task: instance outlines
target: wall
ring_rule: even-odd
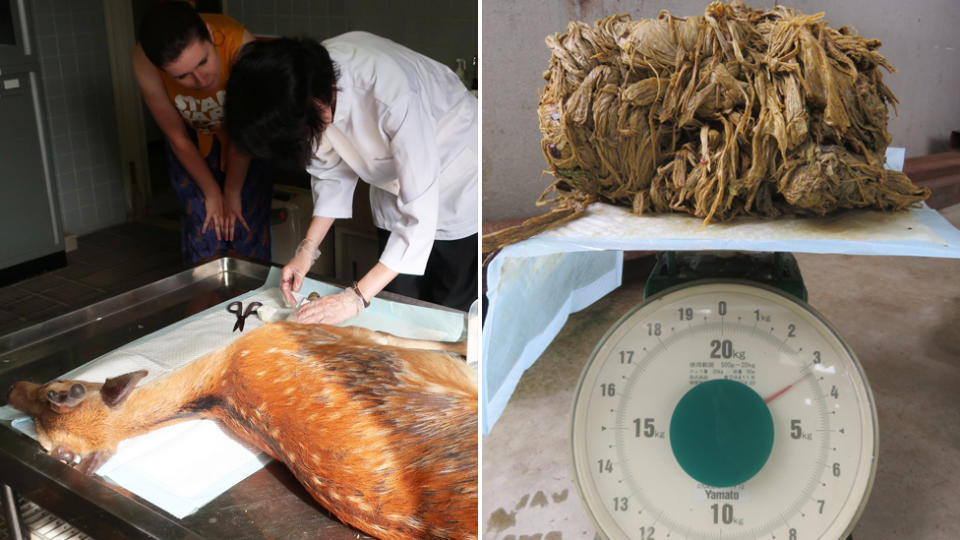
[[[845,25],[855,27],[860,35],[881,40],[883,44],[879,50],[896,69],[896,73],[884,75],[884,80],[900,101],[896,115],[892,113],[887,129],[893,136],[892,145],[906,147],[908,157],[946,151],[951,130],[960,130],[960,31],[960,4],[955,0],[925,0],[913,2],[882,1],[882,7],[869,0],[834,2],[827,0],[793,0],[792,7],[807,13],[825,12],[827,20],[834,26]]]
[[[32,12],[37,53],[40,59],[42,82],[52,142],[52,151],[64,231],[76,234],[82,234],[123,222],[126,218],[126,205],[118,149],[118,139],[102,0],[35,0],[28,3]]]
[[[298,36],[309,36],[321,40],[353,30],[364,30],[393,40],[449,66],[454,67],[457,58],[471,59],[477,55],[477,2],[462,0],[408,0],[403,2],[375,0],[224,0],[224,12],[246,25],[255,34]]]
[[[603,0],[531,0],[516,2],[509,0],[483,0],[483,80],[481,102],[483,113],[483,221],[491,221],[528,216],[544,212],[533,203],[552,178],[540,174],[546,167],[541,151],[537,114],[538,92],[543,86],[542,72],[548,67],[549,55],[543,40],[546,35],[564,32],[568,20],[577,19],[593,22],[609,14],[630,13],[634,18],[655,16],[663,8],[678,16],[701,14],[708,2],[689,0],[666,2]],[[851,0],[842,3],[825,0],[786,0],[785,4],[807,14],[825,11],[832,26],[852,25],[865,37],[880,39],[884,44],[880,50],[899,71],[884,78],[900,101],[899,116],[892,116],[888,129],[896,146],[906,146],[908,156],[921,155],[944,150],[950,131],[960,129],[960,32],[960,12],[956,0],[926,0],[914,2]],[[774,1],[750,2],[753,7],[773,7]]]

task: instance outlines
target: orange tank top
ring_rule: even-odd
[[[221,153],[221,168],[226,163],[227,139],[222,126],[224,111],[225,88],[231,69],[242,46],[243,34],[245,27],[235,20],[225,15],[204,13],[199,15],[209,25],[211,32],[210,36],[220,60],[220,75],[218,85],[213,89],[202,91],[185,88],[162,70],[158,70],[164,83],[169,97],[184,119],[197,133],[199,154],[205,157],[209,155],[215,137],[220,141]]]

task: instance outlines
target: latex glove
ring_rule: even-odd
[[[288,264],[283,267],[282,272],[281,291],[283,294],[287,307],[291,307],[295,306],[297,302],[290,291],[300,291],[303,281],[305,277],[320,254],[317,243],[310,239],[305,238],[299,245],[293,258]]]
[[[364,309],[364,302],[352,289],[348,288],[339,293],[325,296],[302,305],[294,314],[291,320],[303,323],[314,323],[337,324],[359,315]]]
[[[218,241],[223,239],[224,216],[223,215],[223,199],[220,191],[210,194],[204,193],[205,217],[201,230],[201,234],[205,234],[208,229],[212,227],[215,231]]]
[[[275,307],[265,305],[261,305],[255,312],[258,318],[265,322],[276,322],[280,321],[291,320],[295,310],[291,308]]]
[[[250,228],[242,215],[242,211],[241,194],[240,190],[225,189],[224,193],[223,204],[224,236],[224,240],[230,241],[234,241],[236,224],[239,223],[250,233]]]

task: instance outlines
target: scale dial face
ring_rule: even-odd
[[[575,475],[584,507],[605,537],[645,540],[682,539],[762,539],[785,540],[845,539],[865,506],[876,470],[877,431],[876,412],[867,381],[857,359],[831,326],[806,304],[775,289],[744,281],[699,281],[662,292],[625,315],[601,340],[584,370],[575,395],[571,437]]]

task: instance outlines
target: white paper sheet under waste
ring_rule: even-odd
[[[179,518],[189,515],[263,466],[270,459],[255,449],[249,448],[234,439],[213,420],[194,420],[156,430],[142,436],[122,441],[116,454],[95,473],[106,478]],[[273,268],[264,286],[162,329],[88,363],[60,377],[100,382],[109,377],[140,369],[147,369],[149,374],[140,385],[167,374],[208,353],[224,347],[241,335],[232,329],[237,317],[226,309],[230,301],[242,299],[244,307],[254,300],[278,309],[282,308],[279,269]],[[365,312],[347,323],[412,338],[444,340],[450,341],[462,339],[465,329],[462,314],[397,303],[376,298]],[[0,417],[14,418],[13,427],[36,439],[33,420],[8,406],[0,409]],[[301,291],[305,295],[316,290],[322,295],[339,292],[339,288],[306,279]],[[264,325],[254,314],[246,319],[244,333]]]
[[[960,232],[938,213],[925,205],[906,212],[846,211],[822,218],[789,218],[770,220],[745,218],[703,226],[700,218],[679,214],[634,215],[627,209],[596,202],[578,219],[503,249],[487,266],[488,309],[484,317],[481,389],[484,433],[488,433],[507,404],[523,372],[531,366],[557,334],[570,314],[590,305],[619,286],[622,269],[622,251],[696,251],[703,250],[772,251],[960,258]],[[904,148],[887,148],[887,168],[902,171]]]

